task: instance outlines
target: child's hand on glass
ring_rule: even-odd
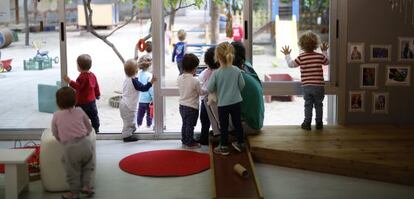
[[[66,76],[62,79],[67,83],[70,83],[71,80],[70,79],[68,76]]]
[[[152,76],[152,79],[150,81],[151,84],[154,84],[157,80],[158,79],[154,76]]]
[[[282,48],[281,52],[285,55],[289,55],[291,52],[292,51],[289,46],[286,46],[282,47]]]
[[[321,49],[321,51],[327,51],[329,47],[328,43],[327,42],[323,42],[320,47]]]

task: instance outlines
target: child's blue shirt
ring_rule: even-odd
[[[139,103],[151,103],[153,100],[153,88],[151,87],[148,91],[142,92],[140,92],[139,101]],[[152,77],[152,73],[151,73],[147,71],[140,70],[138,74],[138,79],[141,83],[145,85],[150,81]]]
[[[182,62],[185,52],[186,43],[181,41],[175,44],[172,56],[172,61],[173,63],[175,59],[176,62]]]

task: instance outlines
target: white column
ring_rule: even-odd
[[[61,76],[61,86],[67,86],[67,83],[64,82],[63,79],[67,74],[67,47],[66,45],[67,41],[66,32],[65,13],[65,0],[58,0],[58,8],[59,20],[60,48],[60,56]]]
[[[154,91],[154,111],[155,119],[154,117],[155,133],[156,137],[163,132],[164,116],[164,108],[163,97],[161,94],[161,87],[162,79],[161,81],[162,70],[165,66],[164,57],[164,29],[163,6],[163,1],[157,0],[151,0],[151,7],[152,29],[152,45],[154,46],[153,51],[153,74],[160,80],[153,85]]]

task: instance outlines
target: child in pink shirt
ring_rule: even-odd
[[[83,110],[79,107],[75,107],[76,101],[76,95],[74,89],[67,87],[63,87],[56,92],[56,99],[59,110],[54,113],[51,128],[53,134],[56,138],[63,146],[64,151],[62,161],[66,174],[67,182],[69,186],[70,192],[62,195],[62,198],[79,198],[79,192],[92,196],[94,193],[90,185],[92,172],[95,169],[94,160],[93,146],[90,140],[86,138],[92,130],[92,127],[89,118]]]

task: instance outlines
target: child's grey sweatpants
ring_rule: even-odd
[[[62,160],[63,165],[66,172],[66,178],[69,188],[72,193],[79,193],[82,187],[89,187],[91,182],[91,177],[93,172],[95,168],[93,148],[94,147],[91,142],[86,136],[82,138],[76,138],[67,142],[63,144],[64,151],[63,155]]]
[[[121,102],[119,108],[121,117],[123,121],[122,137],[125,138],[131,136],[136,130],[136,114],[137,110],[130,110],[126,104],[122,103]]]

